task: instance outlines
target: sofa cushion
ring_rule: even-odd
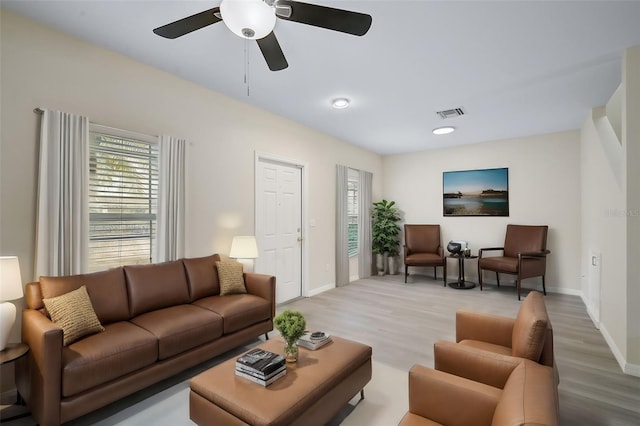
[[[77,289],[84,285],[91,300],[93,308],[98,318],[103,325],[110,323],[129,319],[129,306],[124,271],[122,266],[104,271],[87,274],[59,277],[41,276],[39,280],[43,298],[53,298]]]
[[[515,320],[512,335],[512,355],[532,360],[538,362],[544,346],[549,320],[542,293],[531,291],[522,303]]]
[[[271,319],[271,303],[267,300],[260,297],[249,294],[234,294],[236,295],[218,296],[214,296],[201,299],[192,304],[199,306],[216,313],[223,318],[223,334],[229,334],[257,323]]]
[[[105,326],[105,330],[101,333],[89,336],[63,348],[62,359],[62,393],[64,397],[72,396],[81,392],[106,383],[154,363],[158,357],[158,339],[147,331],[129,322],[117,322]]]
[[[553,370],[549,367],[544,366],[525,359],[511,374],[504,387],[493,417],[492,426],[540,425],[553,426],[558,424],[559,414],[557,408],[557,389],[555,384]]]
[[[84,286],[63,295],[48,299],[43,299],[43,303],[51,317],[51,320],[63,330],[63,345],[66,346],[86,335],[100,332],[104,330],[94,311],[85,286]]]
[[[146,313],[131,319],[131,322],[145,329],[158,338],[159,344],[159,359],[162,360],[219,338],[223,332],[223,321],[220,315],[194,305],[178,305]]]
[[[183,259],[184,266],[188,281],[190,296],[190,300],[192,301],[209,296],[218,295],[220,291],[218,276],[216,268],[216,262],[221,260],[219,254],[215,254],[210,256],[197,258]]]
[[[220,286],[220,295],[222,296],[232,294],[240,294],[247,293],[244,281],[243,270],[243,266],[241,263],[234,261],[223,261],[225,262],[218,261],[216,265]]]
[[[189,303],[189,292],[184,267],[182,261],[172,261],[164,263],[147,265],[125,266],[124,268],[127,281],[127,287],[131,318],[147,312],[171,306]]]

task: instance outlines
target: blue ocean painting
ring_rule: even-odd
[[[443,172],[443,216],[509,216],[508,172],[508,168]]]

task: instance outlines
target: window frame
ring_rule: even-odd
[[[360,201],[359,192],[359,178],[355,169],[348,169],[347,190],[347,227],[355,226],[355,241],[351,237],[351,230],[348,228],[348,254],[350,258],[360,254],[359,240],[358,233],[360,232],[359,215],[359,199]],[[351,247],[355,244],[355,248]]]
[[[157,256],[155,245],[157,234],[159,183],[160,151],[159,138],[157,137],[97,124],[89,123],[89,192],[87,198],[89,214],[89,225],[87,263],[87,271],[93,272],[130,264],[151,264]],[[148,199],[148,210],[145,212],[134,211],[143,206],[144,202],[127,205],[126,201],[127,187],[114,192],[122,196],[123,203],[120,208],[125,211],[127,207],[135,210],[128,213],[120,211],[108,212],[91,212],[97,208],[93,188],[96,182],[95,176],[98,176],[97,155],[108,153],[108,148],[97,152],[94,143],[96,134],[147,145],[149,149],[148,156],[137,153],[130,155],[126,162],[130,165],[132,173],[135,169],[135,164],[144,164],[144,160],[148,160],[148,181],[141,184],[147,194],[137,200]],[[136,223],[142,223],[149,222],[147,234],[140,237],[131,233],[120,237],[107,235],[110,231],[103,230],[103,235],[97,236],[96,225],[103,225],[103,229],[107,229],[110,225],[115,228],[121,227],[120,232],[124,229],[136,230]],[[108,253],[108,245],[105,244],[102,251],[96,249],[96,241],[117,241],[118,255],[111,257],[110,261],[96,262],[94,254]],[[122,248],[137,248],[135,244],[126,245],[121,242],[128,240],[132,241],[143,238],[147,247],[148,258],[137,256],[124,256]],[[115,154],[126,156],[126,150],[114,150]],[[110,176],[107,172],[101,176]],[[136,197],[129,198],[135,201]]]

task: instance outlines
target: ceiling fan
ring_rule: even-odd
[[[371,25],[372,19],[370,15],[346,10],[289,0],[222,0],[220,6],[187,17],[154,29],[154,33],[165,38],[174,39],[218,22],[223,21],[230,30],[240,37],[248,39],[255,39],[270,69],[276,71],[287,68],[288,64],[273,30],[277,18],[359,36],[366,34]]]

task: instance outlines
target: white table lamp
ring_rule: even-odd
[[[17,256],[0,256],[0,303],[0,332],[0,351],[6,348],[11,330],[14,324],[16,315],[16,306],[7,301],[19,299],[23,297],[23,285],[20,272],[19,262]]]
[[[258,250],[255,236],[235,236],[233,239],[229,256],[230,258],[234,258],[243,265],[245,272],[253,272],[253,259],[258,258]]]

